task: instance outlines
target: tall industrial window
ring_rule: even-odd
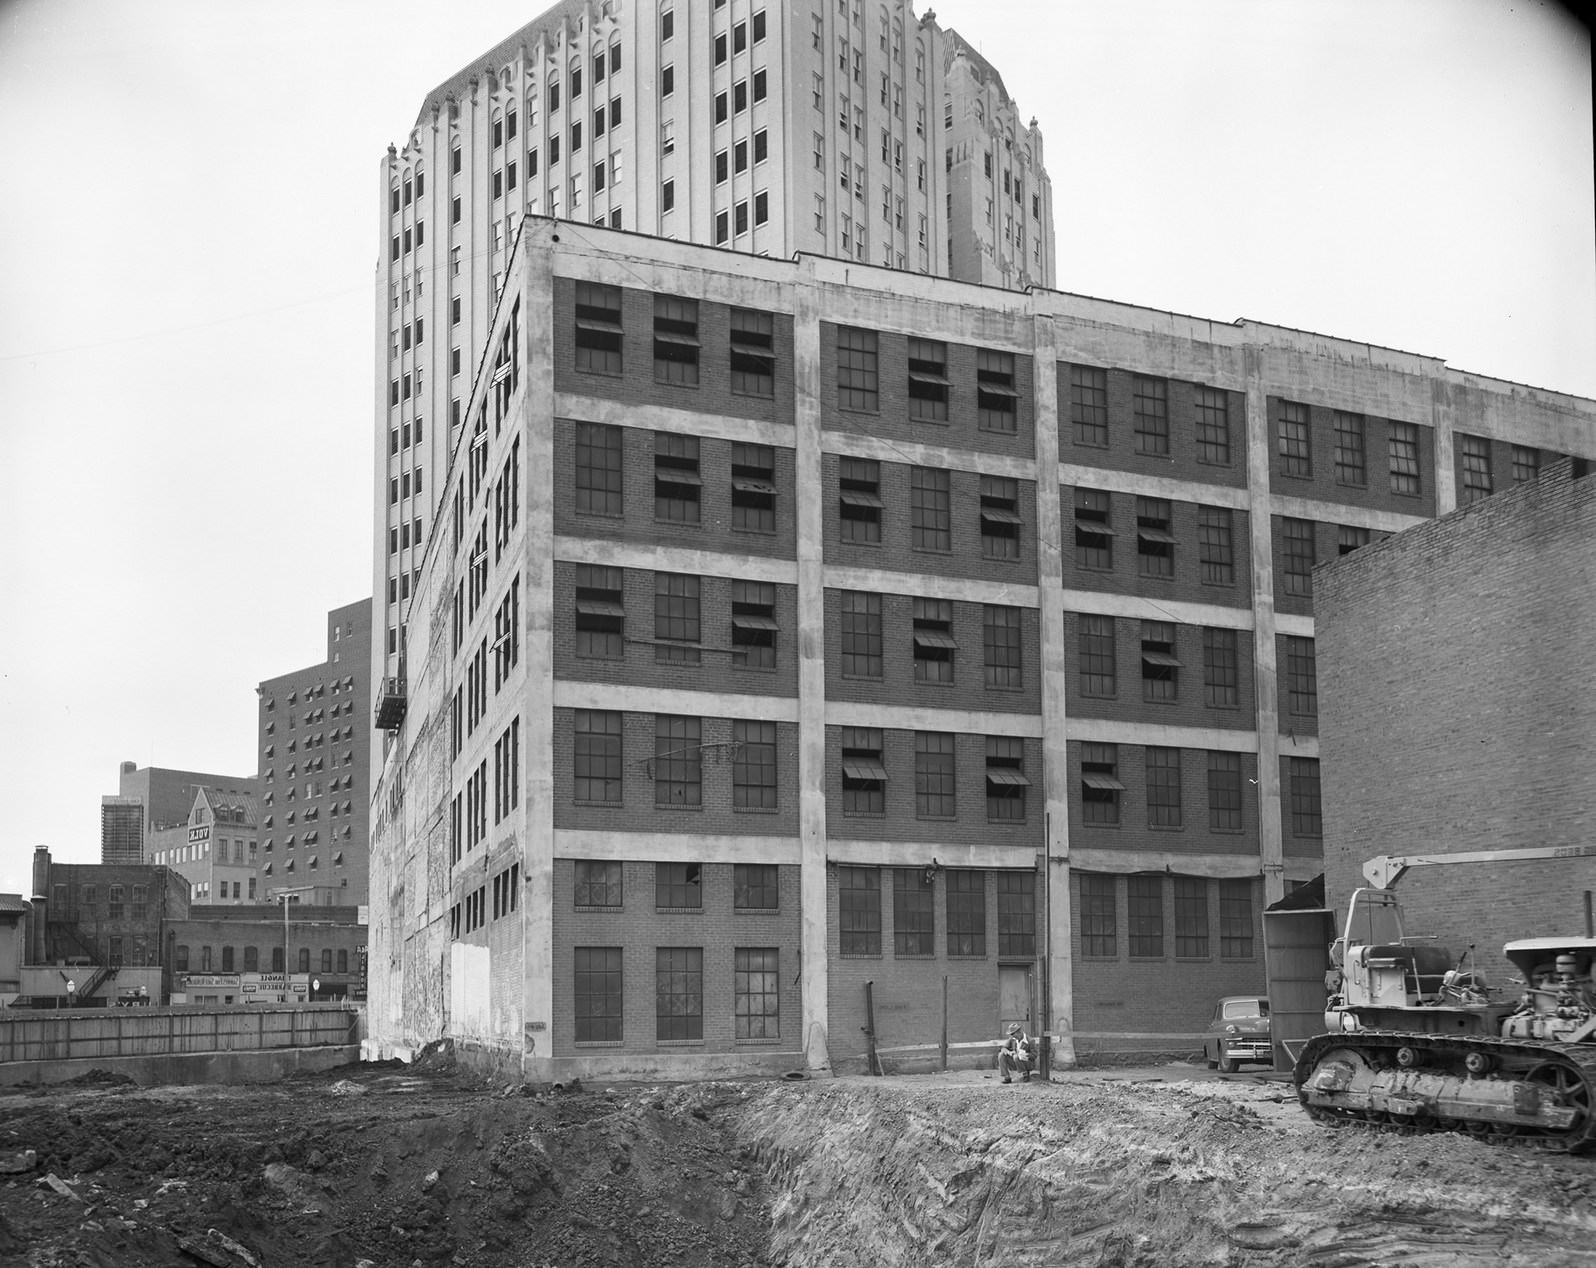
[[[1227,394],[1219,389],[1197,386],[1195,390],[1195,435],[1198,462],[1214,465],[1230,465],[1230,438]]]
[[[919,421],[947,421],[948,415],[949,382],[947,372],[947,352],[945,343],[911,337],[908,341],[908,376],[909,418]]]
[[[1515,484],[1531,481],[1537,478],[1539,473],[1539,451],[1535,448],[1513,445],[1511,449],[1512,477]]]
[[[733,442],[731,453],[731,482],[732,526],[734,530],[767,533],[775,532],[775,501],[776,495],[774,450],[770,446]]]
[[[1198,506],[1198,530],[1201,579],[1204,584],[1231,585],[1234,581],[1234,557],[1232,531],[1232,511],[1228,508],[1205,506]]]
[[[1465,505],[1489,496],[1493,490],[1490,447],[1490,440],[1461,433],[1458,438],[1463,477],[1460,504]]]
[[[932,732],[915,732],[915,775],[916,817],[921,818],[952,818],[956,816],[956,766],[955,737],[952,733]]]
[[[653,340],[654,372],[656,382],[695,385],[699,382],[699,358],[698,309],[697,300],[656,294],[655,301]]]
[[[575,568],[575,652],[578,657],[620,659],[624,658],[624,572],[618,568],[578,564]]]
[[[733,864],[734,910],[779,910],[779,867],[774,864]]]
[[[1105,491],[1077,487],[1075,491],[1075,541],[1077,566],[1095,570],[1110,570],[1113,566],[1111,514],[1111,495]]]
[[[1165,499],[1136,497],[1138,565],[1140,575],[1149,578],[1168,578],[1174,576],[1174,551],[1176,539],[1172,532],[1170,502]]]
[[[621,290],[614,286],[578,280],[575,290],[575,366],[579,371],[616,375],[622,373],[622,319]]]
[[[776,665],[776,643],[778,626],[775,615],[775,586],[771,582],[733,581],[731,592],[731,661],[735,668],[774,669]]]
[[[735,394],[772,398],[775,360],[773,340],[773,319],[772,314],[734,307],[730,314],[730,355],[731,391]]]
[[[1283,589],[1286,595],[1307,597],[1312,595],[1312,570],[1316,561],[1314,522],[1282,516],[1281,528]]]
[[[661,862],[655,864],[655,906],[660,909],[693,910],[702,909],[702,867],[697,862]]]
[[[1167,384],[1166,380],[1134,374],[1132,388],[1133,424],[1137,453],[1164,456],[1169,455],[1169,437],[1167,395]]]
[[[844,542],[879,543],[881,539],[881,513],[884,505],[879,491],[880,479],[879,464],[875,459],[839,458],[839,493],[840,537]]]
[[[985,890],[984,873],[978,870],[952,869],[945,872],[947,940],[947,955],[952,956],[981,957],[986,956]]]
[[[1338,554],[1343,556],[1369,543],[1371,538],[1369,528],[1347,526],[1338,526]]]
[[[614,516],[623,514],[621,429],[617,426],[580,422],[576,426],[575,457],[575,509],[577,513]]]
[[[734,948],[734,1001],[735,1039],[774,1039],[780,1036],[779,1015],[780,979],[779,968],[779,950],[775,948]]]
[[[1117,744],[1089,743],[1081,744],[1081,786],[1083,823],[1094,825],[1114,825],[1119,823],[1120,793],[1124,791],[1124,786],[1117,776]]]
[[[841,618],[839,628],[842,675],[846,677],[882,678],[882,637],[881,596],[876,593],[845,591],[840,594]]]
[[[1208,883],[1205,878],[1178,876],[1173,878],[1173,889],[1175,928],[1175,953],[1178,958],[1207,958],[1210,954]]]
[[[574,713],[574,797],[576,801],[618,804],[622,801],[622,718],[619,712],[578,709]]]
[[[619,861],[601,860],[574,860],[574,875],[573,905],[578,908],[621,908],[623,904],[623,866]]]
[[[1089,957],[1110,958],[1117,956],[1117,923],[1116,880],[1115,876],[1081,872],[1079,878],[1081,928],[1080,933],[1082,954]]]
[[[1289,758],[1290,796],[1293,835],[1301,837],[1322,836],[1319,763],[1316,758]]]
[[[1280,401],[1280,416],[1277,421],[1277,441],[1284,475],[1299,478],[1311,478],[1312,471],[1309,406],[1295,402]]]
[[[656,1038],[661,1041],[684,1040],[701,1040],[703,1035],[703,951],[699,947],[657,947],[656,952]]]
[[[1181,784],[1181,750],[1176,748],[1149,747],[1144,750],[1148,825],[1159,827],[1182,827]]]
[[[1237,634],[1234,629],[1204,627],[1204,679],[1205,705],[1211,707],[1232,708],[1239,706],[1239,675]]]
[[[1162,877],[1133,875],[1127,877],[1127,898],[1129,954],[1133,957],[1158,958],[1164,956],[1164,922]]]
[[[573,951],[574,965],[574,1038],[577,1043],[618,1042],[622,1039],[622,949],[618,947],[575,947]]]
[[[987,817],[989,822],[1023,822],[1026,816],[1026,791],[1030,783],[1024,772],[1025,740],[1020,737],[988,736],[986,740],[986,775]]]
[[[878,408],[878,337],[877,332],[849,327],[837,327],[837,364],[838,404],[840,408],[854,411],[875,412]]]
[[[915,598],[912,605],[914,677],[917,682],[950,683],[954,681],[956,642],[952,634],[953,605],[951,600]]]
[[[701,477],[699,463],[699,437],[667,432],[655,432],[654,481],[655,519],[677,523],[698,524],[700,520]]]
[[[1036,955],[1036,873],[1028,871],[999,871],[994,873],[997,897],[998,957],[1005,959],[1030,959]]]
[[[1219,883],[1220,943],[1221,957],[1227,959],[1252,958],[1254,954],[1253,884],[1250,879],[1221,879]]]
[[[1243,827],[1242,804],[1242,767],[1240,753],[1217,751],[1209,751],[1207,778],[1210,831],[1239,831]]]
[[[736,720],[731,727],[734,747],[733,770],[733,806],[739,809],[772,809],[777,808],[776,723],[772,721],[752,721]]]
[[[983,558],[1004,560],[1017,559],[1020,553],[1020,530],[1023,521],[1019,509],[1019,481],[1013,478],[982,475],[979,482],[981,536]]]
[[[656,805],[697,806],[702,805],[702,771],[701,718],[662,714],[655,717],[654,785]]]
[[[878,868],[838,867],[839,915],[839,949],[842,956],[879,956],[881,952],[880,878]]]
[[[1107,395],[1107,372],[1103,369],[1077,365],[1070,365],[1071,418],[1075,443],[1096,447],[1107,447],[1109,442]]]
[[[655,660],[659,663],[699,664],[701,659],[700,578],[692,575],[659,572],[655,574]]]
[[[896,956],[928,956],[934,954],[934,885],[924,868],[894,868],[894,952]]]
[[[861,815],[878,815],[884,813],[884,795],[887,772],[882,759],[882,734],[879,729],[843,727],[840,734],[840,756],[844,814]]]
[[[1366,483],[1365,428],[1363,415],[1337,410],[1334,415],[1336,447],[1335,452],[1336,480],[1338,484],[1355,487],[1364,487]]]
[[[1013,353],[978,349],[977,354],[977,385],[978,425],[981,429],[1009,433],[1017,432],[1017,407],[1018,395],[1015,385],[1015,364]]]
[[[1143,701],[1169,703],[1178,700],[1180,661],[1176,651],[1176,626],[1168,622],[1142,621],[1140,657]]]
[[[950,474],[947,470],[912,466],[910,473],[912,546],[917,550],[944,552],[951,550],[951,509]]]
[[[985,605],[983,609],[983,654],[985,685],[989,687],[1016,688],[1022,686],[1021,639],[1021,609],[1007,606]]]
[[[1311,637],[1285,636],[1285,656],[1288,691],[1288,709],[1291,714],[1301,716],[1317,716],[1315,640]]]
[[[1078,619],[1078,635],[1081,691],[1083,696],[1112,698],[1117,693],[1117,679],[1115,637],[1115,618],[1110,616],[1082,615]]]
[[[1421,475],[1418,425],[1393,421],[1390,425],[1389,438],[1390,485],[1394,493],[1412,495],[1418,495],[1421,491]]]

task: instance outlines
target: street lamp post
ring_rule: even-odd
[[[272,892],[270,897],[282,902],[283,911],[283,991],[286,1003],[290,974],[289,945],[289,902],[299,900],[301,895],[313,892],[315,886],[281,887]]]

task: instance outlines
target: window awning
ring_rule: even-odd
[[[1018,525],[1023,523],[1022,517],[1016,512],[1006,508],[986,506],[982,506],[980,510],[981,519],[995,522],[1008,523]]]
[[[1164,530],[1139,525],[1137,529],[1137,536],[1144,540],[1174,544],[1179,540],[1172,534]]]
[[[842,769],[845,776],[853,779],[883,781],[887,780],[887,772],[884,766],[878,762],[852,758],[842,760]]]
[[[978,392],[1018,399],[1018,393],[1015,389],[1007,385],[988,381],[977,381]]]
[[[690,486],[699,486],[703,483],[698,472],[680,468],[655,466],[655,478],[657,482]]]
[[[617,617],[624,617],[625,611],[623,604],[611,601],[592,599],[577,599],[576,604],[577,613]]]
[[[748,477],[735,477],[732,481],[733,489],[739,491],[773,495],[777,492],[775,484],[767,480]]]
[[[1163,666],[1180,667],[1183,663],[1179,658],[1171,654],[1163,652],[1143,650],[1140,655],[1144,663]]]
[[[619,334],[624,332],[618,314],[613,318],[592,316],[578,313],[575,324],[577,329],[601,331]]]
[[[840,499],[844,504],[867,507],[884,508],[884,503],[878,494],[861,490],[844,488],[838,491]]]
[[[959,645],[952,635],[942,631],[922,629],[914,629],[913,634],[913,640],[917,645],[936,648],[957,649]]]
[[[908,375],[910,381],[946,386],[950,383],[946,374],[942,372],[910,368]]]
[[[757,614],[732,613],[732,623],[734,627],[748,629],[771,630],[779,630],[779,624],[773,617]]]
[[[1101,790],[1123,791],[1125,786],[1114,776],[1095,773],[1083,773],[1082,778],[1083,784],[1090,788]]]
[[[700,346],[700,341],[696,336],[663,331],[656,328],[653,333],[654,341],[676,344],[696,348]]]
[[[1030,780],[1019,771],[1011,768],[987,767],[986,776],[989,783],[1010,786],[1030,786]]]
[[[1094,520],[1084,519],[1077,517],[1075,524],[1077,532],[1093,535],[1110,536],[1117,535],[1113,529],[1106,523]]]

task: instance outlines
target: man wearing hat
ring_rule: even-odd
[[[1020,1071],[1022,1083],[1029,1081],[1033,1064],[1032,1041],[1027,1037],[1021,1024],[1016,1021],[1008,1027],[1007,1038],[998,1052],[998,1069],[1004,1084],[1011,1083],[1011,1071]]]

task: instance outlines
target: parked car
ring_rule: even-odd
[[[1271,1030],[1268,998],[1256,996],[1232,996],[1219,999],[1204,1038],[1204,1054],[1209,1068],[1218,1068],[1221,1073],[1234,1073],[1243,1061],[1273,1065]]]

